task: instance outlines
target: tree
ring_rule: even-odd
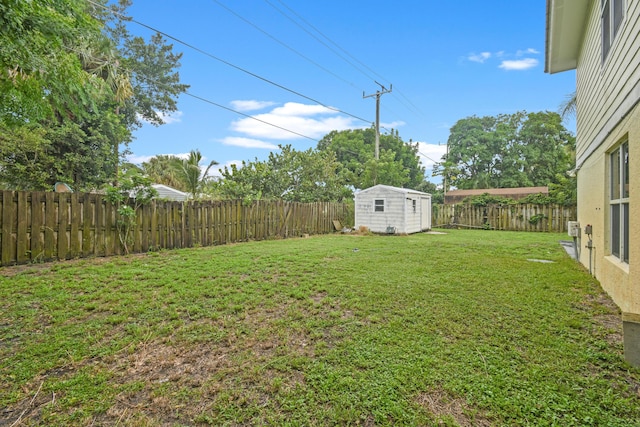
[[[558,181],[558,174],[563,174],[572,168],[572,158],[575,147],[575,138],[561,123],[561,118],[557,113],[549,112],[528,113],[518,112],[514,114],[482,117],[474,116],[459,120],[451,129],[450,136],[448,140],[449,148],[448,156],[443,156],[443,161],[434,166],[434,175],[444,176],[452,186],[462,189],[487,188],[500,188],[526,186],[545,186]]]
[[[563,120],[571,117],[575,118],[577,113],[577,91],[572,92],[574,93],[569,94],[560,106],[559,113]]]
[[[157,191],[151,186],[151,181],[147,178],[138,173],[133,173],[128,176],[119,178],[120,183],[119,187],[111,186],[106,187],[106,199],[116,206],[118,215],[116,225],[120,242],[125,254],[129,254],[129,246],[133,244],[133,237],[132,232],[136,224],[137,211],[144,205],[150,203],[152,199],[158,195]]]
[[[367,188],[374,183],[410,187],[416,189],[422,188],[425,184],[424,168],[420,164],[417,144],[403,142],[397,131],[392,131],[390,135],[380,135],[380,152],[383,153],[386,149],[387,155],[381,154],[379,160],[375,161],[375,130],[371,128],[340,131],[332,131],[320,140],[317,147],[319,151],[333,151],[342,166],[340,172],[348,184],[358,189]]]
[[[30,2],[7,0],[0,4],[0,124],[8,145],[27,151],[0,157],[0,176],[11,177],[11,171],[20,171],[21,187],[34,189],[48,186],[57,181],[64,181],[79,189],[100,187],[117,175],[117,168],[123,153],[119,146],[129,144],[134,129],[144,121],[158,125],[162,123],[162,116],[176,110],[176,97],[188,87],[180,83],[178,72],[180,54],[174,54],[170,45],[158,34],[148,42],[139,37],[133,37],[126,29],[124,11],[131,1],[122,0],[116,5],[107,6],[107,0],[87,1],[49,0],[45,2]],[[41,129],[38,149],[51,155],[32,157],[35,139],[29,146],[11,139],[35,127]],[[27,159],[33,172],[31,183],[24,172]],[[4,184],[10,187],[15,180],[5,180]]]
[[[288,145],[280,147],[281,153],[271,153],[266,161],[243,162],[241,168],[234,165],[225,168],[222,172],[222,178],[217,184],[217,189],[223,197],[230,199],[256,200],[265,199],[281,199],[291,201],[307,202],[324,201],[338,201],[352,197],[351,191],[345,186],[345,182],[338,173],[340,165],[333,153],[309,149],[305,151],[297,151]]]
[[[51,0],[46,2],[37,2],[14,0],[4,0],[0,5],[0,123],[11,126],[37,122],[54,118],[82,117],[86,115],[102,88],[102,83],[84,71],[74,49],[78,40],[100,38],[100,24],[90,14],[84,1]]]
[[[158,155],[153,157],[146,162],[143,162],[141,166],[143,171],[154,183],[166,185],[177,189],[181,191],[187,191],[187,186],[181,174],[182,163],[182,159],[176,156],[170,155]]]
[[[187,192],[191,194],[193,198],[197,198],[201,192],[201,190],[210,178],[208,174],[212,166],[219,164],[214,160],[212,160],[203,171],[200,164],[203,158],[199,150],[191,150],[187,159],[183,159],[180,169],[181,179],[186,185]]]

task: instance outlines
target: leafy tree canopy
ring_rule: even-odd
[[[346,187],[343,179],[338,172],[341,166],[332,152],[314,150],[298,151],[293,149],[290,145],[280,146],[280,153],[271,153],[266,161],[243,162],[241,168],[234,165],[224,168],[222,175],[223,179],[216,183],[216,189],[222,197],[230,199],[256,200],[265,199],[283,199],[289,201],[307,202],[324,201],[339,201],[352,197],[352,192]]]
[[[317,147],[319,151],[332,151],[341,165],[339,172],[347,184],[357,189],[367,188],[373,185],[380,184],[411,188],[421,191],[429,189],[429,183],[425,178],[425,170],[420,163],[417,144],[404,142],[400,137],[397,131],[392,131],[390,135],[380,135],[380,153],[379,160],[375,161],[375,128],[341,131],[332,131],[320,140]]]
[[[559,114],[549,111],[533,113],[520,112],[495,116],[478,117],[474,116],[459,120],[451,129],[450,136],[448,140],[449,152],[434,169],[434,175],[440,175],[446,178],[449,184],[460,189],[495,188],[558,185],[568,182],[563,177],[573,168],[575,156],[575,138],[563,125]]]
[[[129,0],[107,5],[107,0],[57,0],[37,1],[5,0],[0,3],[0,132],[3,136],[3,146],[0,152],[0,182],[7,188],[46,189],[57,181],[65,181],[77,189],[87,189],[100,187],[116,176],[121,154],[120,145],[126,146],[131,140],[132,131],[144,121],[158,125],[162,123],[162,116],[176,110],[176,98],[187,86],[179,83],[178,67],[180,58],[159,34],[147,41],[127,32],[125,10],[130,4]]]

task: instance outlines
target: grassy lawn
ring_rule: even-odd
[[[637,426],[640,419],[640,371],[623,363],[619,313],[595,282],[557,243],[566,236],[553,234],[447,230],[446,235],[376,236],[336,235],[171,251],[117,258],[85,260],[0,269],[0,425],[117,425],[121,426],[244,425],[403,425],[488,426],[492,425]],[[550,260],[554,263],[531,262],[527,259]]]

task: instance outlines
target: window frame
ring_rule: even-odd
[[[630,223],[629,219],[630,215],[629,206],[630,195],[629,190],[629,141],[625,140],[609,153],[609,248],[610,254],[619,259],[621,263],[629,264],[629,239]]]
[[[625,18],[625,0],[601,0],[600,8],[601,32],[602,65],[604,64],[607,58],[620,29]]]
[[[374,199],[373,203],[374,213],[377,212],[381,212],[381,213],[385,212],[386,199],[382,198],[380,199]],[[381,202],[380,204],[377,202]]]

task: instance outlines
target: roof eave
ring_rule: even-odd
[[[591,2],[583,0],[547,0],[546,13],[546,34],[545,57],[545,72],[552,74],[576,68],[584,31],[587,14]]]

